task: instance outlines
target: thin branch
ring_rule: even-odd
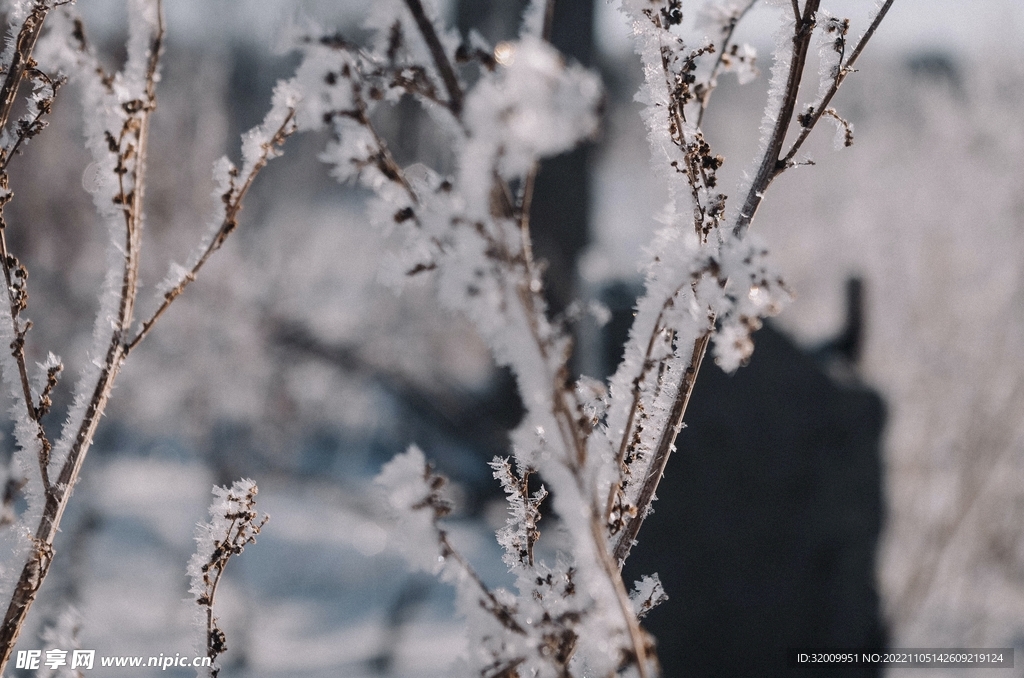
[[[481,600],[482,607],[493,616],[505,628],[519,635],[526,636],[526,631],[515,618],[513,611],[499,601],[479,576],[467,560],[452,546],[445,531],[437,529],[438,538],[442,548],[442,555],[453,560],[474,583],[486,601]]]
[[[370,114],[370,110],[363,92],[364,85],[369,81],[373,87],[371,78],[377,77],[379,73],[366,73],[362,67],[362,62],[369,62],[373,60],[361,50],[332,35],[332,45],[349,52],[353,58],[351,66],[354,76],[345,77],[350,85],[354,108],[329,111],[325,117],[330,121],[339,117],[353,120],[366,129],[373,139],[376,152],[357,162],[360,168],[375,164],[378,170],[389,180],[399,185],[409,198],[412,205],[419,205],[419,197],[409,183],[401,166],[395,159],[386,141],[373,124]],[[413,211],[407,218],[412,218],[419,225],[419,216]],[[335,126],[335,134],[340,137],[340,133]],[[427,97],[431,100],[436,101],[433,97]]]
[[[394,157],[386,141],[380,134],[370,117],[370,112],[362,93],[362,74],[357,65],[355,70],[361,79],[352,81],[353,99],[356,104],[356,119],[371,135],[377,148],[377,153],[369,160],[376,160],[381,171],[386,177],[399,184],[415,206],[419,202],[419,198],[406,178],[404,170]],[[413,218],[420,221],[414,213]]]
[[[419,30],[428,47],[435,65],[441,77],[449,96],[448,107],[456,118],[460,117],[462,109],[464,96],[453,67],[438,36],[433,23],[427,15],[420,0],[405,0],[405,3],[412,14]]]
[[[52,104],[58,88],[67,80],[62,77],[52,78],[41,71],[34,69],[27,69],[32,77],[41,79],[49,90],[49,96],[36,102],[36,113],[30,121],[20,120],[15,130],[16,139],[9,149],[0,149],[0,174],[5,173],[13,157],[19,154],[20,148],[24,143],[38,134],[47,125],[42,121],[44,116],[50,114],[52,110]]]
[[[9,251],[6,236],[6,224],[2,215],[2,206],[0,206],[0,264],[2,268],[6,287],[14,339],[9,348],[17,364],[23,399],[28,419],[35,424],[37,441],[41,444],[38,453],[40,474],[44,490],[49,495],[52,491],[48,470],[52,446],[42,424],[42,414],[36,406],[29,379],[24,347],[26,335],[31,326],[31,322],[19,322],[20,312],[26,308],[28,295],[25,286],[27,282],[27,271]],[[6,187],[6,175],[2,175],[2,182]]]
[[[568,349],[559,362],[559,369],[551,376],[552,398],[552,412],[558,425],[564,449],[567,455],[566,464],[576,474],[582,469],[586,461],[586,445],[583,433],[577,425],[577,414],[581,410],[574,392],[566,388]],[[518,286],[518,296],[524,310],[532,337],[538,349],[543,364],[548,365],[550,361],[550,353],[547,341],[542,337],[539,323],[542,288],[531,280],[525,285]]]
[[[759,0],[749,0],[747,5],[730,19],[721,47],[718,51],[718,55],[708,80],[708,87],[703,93],[700,100],[696,126],[700,128],[711,94],[714,90],[718,76],[721,70],[730,42],[738,24]]]
[[[612,584],[618,605],[626,626],[640,678],[649,678],[647,644],[623,582],[619,566],[608,548],[605,526],[600,508],[592,506],[590,523],[591,531],[602,569]]]
[[[657,340],[665,329],[661,324],[665,314],[674,304],[674,300],[681,290],[681,285],[663,303],[655,322],[653,330],[649,338],[640,374],[633,380],[632,389],[632,400],[627,419],[620,442],[616,458],[616,465],[622,470],[625,461],[630,441],[633,436],[633,427],[640,409],[642,394],[641,386],[657,363],[652,359]],[[622,475],[611,484],[606,507],[606,520],[610,520],[615,506],[615,499],[622,487]]]
[[[652,503],[677,437],[682,427],[683,421],[696,379],[711,338],[711,332],[707,331],[695,342],[690,363],[683,375],[669,417],[671,424],[664,429],[654,456],[637,501],[638,514],[626,524],[615,545],[612,554],[620,568],[627,558]]]
[[[0,213],[0,264],[3,270],[12,321],[14,340],[10,348],[17,363],[26,413],[30,420],[36,424],[36,436],[40,443],[39,464],[42,483],[47,496],[52,490],[48,470],[51,445],[41,424],[41,415],[35,406],[28,375],[24,349],[25,334],[31,325],[19,323],[18,317],[27,302],[27,293],[24,289],[28,272],[10,255],[6,240],[6,226]],[[51,8],[44,2],[36,2],[25,19],[16,38],[14,52],[0,92],[0,129],[6,128],[19,89],[33,65],[32,53],[41,33],[45,19]],[[10,154],[4,158],[0,171],[3,188],[7,192],[7,180],[4,172],[10,159],[23,141],[24,135],[19,134]],[[8,647],[0,658],[0,673],[6,664],[10,651]],[[22,275],[17,285],[12,278],[12,266]],[[37,112],[36,123],[46,111],[41,107]]]
[[[829,89],[819,102],[817,102],[806,123],[787,154],[782,160],[783,163],[790,163],[822,116],[828,114],[829,105],[836,93],[847,76],[854,71],[853,67],[868,42],[895,0],[886,0],[867,30],[861,38],[847,61],[840,64],[838,72]]]
[[[272,154],[295,130],[294,121],[295,109],[290,109],[281,125],[268,142],[264,144],[259,158],[252,170],[240,187],[232,191],[228,199],[224,218],[221,225],[209,244],[195,264],[185,275],[179,284],[165,294],[163,302],[143,324],[137,335],[124,344],[124,351],[126,355],[136,347],[150,332],[153,326],[172,304],[184,291],[209,259],[223,244],[227,238],[236,228],[238,216],[243,206],[244,199],[260,171],[267,165]]]
[[[539,161],[535,161],[525,180],[521,199],[518,206],[519,220],[519,229],[522,252],[526,267],[528,278],[532,281],[536,278],[532,246],[532,240],[530,226],[532,204],[539,167]]]
[[[11,63],[0,91],[0,129],[6,127],[19,89],[32,62],[32,53],[41,33],[45,19],[51,8],[45,1],[37,1],[33,6],[25,19],[17,36]]]
[[[866,32],[862,36],[846,64],[844,68],[848,70],[852,68],[869,41],[876,31],[881,22],[893,4],[894,0],[886,0]]]
[[[573,414],[581,410],[574,393],[565,388],[567,372],[565,365],[568,355],[560,363],[560,369],[552,378],[552,412],[558,425],[566,457],[564,462],[572,474],[579,490],[584,497],[591,492],[586,485],[582,472],[586,462],[585,432],[580,429],[578,417]],[[597,505],[589,505],[591,538],[602,568],[611,585],[620,608],[641,678],[648,678],[648,652],[638,622],[630,604],[618,567],[608,549],[603,511]],[[541,336],[537,321],[539,308],[536,304],[540,294],[540,288],[535,289],[532,279],[526,288],[519,286],[519,299],[527,318],[530,331],[544,364],[550,363],[547,343]]]
[[[125,260],[118,311],[108,348],[95,386],[53,491],[47,492],[43,509],[33,540],[34,548],[24,565],[0,628],[0,674],[4,670],[28,613],[47,574],[54,554],[52,545],[101,415],[109,398],[114,382],[127,354],[123,341],[124,333],[130,325],[137,287],[138,251],[140,241],[142,200],[148,120],[155,106],[155,83],[164,31],[161,0],[156,0],[158,20],[152,40],[146,79],[146,101],[136,110],[130,111],[137,123],[133,133],[138,145],[135,151],[133,174],[136,182],[130,200],[121,189],[120,197],[126,209],[126,227]],[[19,34],[13,63],[23,62],[20,71],[22,76],[31,59],[30,52],[36,41],[48,8],[42,3],[36,3]],[[0,121],[5,122],[10,110],[10,102],[17,89],[17,82],[10,86],[14,68],[13,64],[0,94]]]
[[[641,678],[648,678],[646,644],[631,606],[617,565],[608,550],[603,512],[599,506],[590,505],[590,527],[591,537],[602,568],[615,593],[630,640]],[[566,372],[564,359],[559,371],[553,379],[552,412],[558,424],[567,457],[564,461],[573,476],[580,492],[586,497],[589,493],[582,472],[586,462],[586,443],[574,413],[580,410],[574,394],[564,387]],[[538,310],[534,303],[535,295],[541,294],[531,286],[527,289],[520,288],[519,298],[524,308],[532,335],[545,365],[549,360],[546,342],[541,338],[536,321]]]
[[[243,480],[235,482],[222,496],[215,487],[215,508],[220,501],[224,501],[223,510],[219,509],[208,524],[200,527],[196,537],[200,543],[199,549],[189,562],[189,573],[192,579],[191,590],[196,597],[196,602],[205,611],[205,627],[206,655],[211,661],[210,675],[214,678],[219,675],[220,668],[216,658],[228,650],[225,633],[218,625],[218,619],[214,614],[216,595],[227,565],[233,557],[242,554],[246,546],[256,543],[257,537],[270,518],[266,515],[260,516],[256,508],[257,486],[250,481]],[[222,522],[230,519],[225,530]],[[203,553],[208,548],[210,553]]]
[[[764,192],[775,177],[785,168],[780,159],[781,150],[795,110],[798,94],[815,23],[815,15],[821,0],[806,0],[802,18],[798,18],[794,27],[793,50],[782,105],[772,131],[760,165],[734,225],[734,232],[737,236],[745,233],[761,201]]]

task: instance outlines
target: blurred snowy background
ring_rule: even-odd
[[[272,516],[261,538],[228,568],[217,608],[229,639],[223,676],[446,676],[462,642],[449,591],[388,555],[385,536],[362,498],[380,464],[415,441],[459,484],[452,536],[489,582],[503,582],[505,573],[492,532],[505,518],[484,461],[506,449],[502,432],[517,422],[518,407],[508,374],[495,370],[485,349],[463,322],[440,311],[426,287],[394,295],[378,274],[389,243],[366,226],[361,190],[336,185],[315,157],[324,139],[298,138],[261,178],[242,215],[242,227],[125,367],[57,544],[56,568],[19,648],[44,648],[38,632],[72,606],[80,612],[80,645],[108,655],[191,654],[195,636],[185,574],[195,523],[204,519],[211,486],[250,476],[260,485],[259,507]],[[874,490],[882,499],[873,514],[850,519],[878,523],[860,572],[875,637],[895,647],[1024,647],[1024,44],[1024,7],[1014,0],[899,0],[834,105],[855,125],[856,145],[836,153],[827,125],[815,132],[814,166],[792,170],[773,185],[755,223],[797,298],[774,325],[812,356],[849,324],[844,294],[851,276],[862,281],[862,344],[831,377],[835,383],[880,393],[887,411]],[[364,2],[271,0],[167,1],[168,43],[153,136],[145,270],[151,289],[200,236],[211,201],[210,167],[221,154],[237,155],[237,135],[261,120],[275,80],[288,76],[296,63],[281,43],[282,26],[311,19],[358,37]],[[604,78],[609,96],[603,133],[591,148],[548,168],[554,197],[540,221],[556,309],[574,295],[614,305],[638,283],[637,265],[664,198],[649,172],[645,134],[632,98],[641,77],[620,15],[602,1],[566,0],[566,42]],[[87,344],[103,262],[103,238],[82,183],[87,163],[73,91],[59,96],[52,125],[13,168],[8,238],[31,272],[34,360],[59,352],[73,371]],[[727,160],[718,177],[729,187],[751,166],[765,89],[763,77],[743,88],[727,77],[708,112],[708,140]],[[461,27],[473,25],[493,41],[513,36],[517,2],[452,0],[446,10]],[[120,60],[125,30],[119,0],[80,2],[90,33],[112,64]],[[402,161],[437,153],[416,110],[400,110],[381,123]],[[613,332],[581,324],[579,370],[605,374]],[[767,58],[777,9],[757,8],[740,33]],[[870,3],[846,0],[826,5],[862,29]],[[781,656],[763,662],[763,675],[784,675]],[[699,663],[688,674],[717,675]]]

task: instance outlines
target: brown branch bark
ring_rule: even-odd
[[[32,7],[21,28],[16,38],[14,54],[0,91],[0,130],[6,126],[18,92],[32,60],[32,54],[41,32],[47,15],[51,8],[44,2],[36,2]]]
[[[821,101],[816,103],[815,108],[806,124],[781,162],[785,166],[791,163],[793,159],[822,116],[828,114],[829,105],[847,76],[854,71],[853,67],[869,40],[874,34],[885,15],[895,0],[887,0],[881,8],[869,27],[845,63],[841,63],[836,77]]]
[[[768,186],[786,168],[780,159],[781,151],[794,114],[798,94],[815,23],[815,15],[821,0],[807,0],[801,17],[796,23],[793,39],[793,50],[782,105],[757,172],[747,194],[733,230],[736,235],[742,235],[748,228]]]
[[[432,22],[426,13],[420,0],[405,0],[406,5],[412,14],[419,30],[426,43],[432,58],[449,96],[448,106],[454,116],[458,118],[461,114],[464,96],[453,67],[442,45]]]
[[[807,0],[802,17],[798,17],[793,39],[794,51],[788,76],[784,101],[757,174],[734,227],[734,233],[741,235],[749,226],[766,189],[771,182],[786,166],[823,112],[848,73],[894,1],[886,0],[848,60],[840,67],[840,73],[826,97],[811,125],[805,127],[794,146],[784,159],[779,157],[793,116],[814,24],[814,18],[820,0]],[[670,416],[671,426],[663,431],[651,468],[645,479],[637,505],[638,515],[627,523],[612,552],[621,567],[628,555],[650,506],[681,427],[696,378],[710,342],[711,332],[707,332],[695,342],[690,365],[684,374]],[[796,0],[793,0],[794,11],[799,10]]]
[[[130,198],[125,195],[122,173],[120,193],[125,217],[125,256],[118,312],[99,377],[56,484],[50,487],[47,471],[43,468],[43,477],[47,492],[42,515],[34,536],[34,547],[23,568],[0,629],[0,674],[4,670],[28,613],[47,574],[54,555],[53,544],[73,489],[116,378],[127,354],[123,339],[131,324],[138,285],[138,271],[149,120],[155,106],[155,83],[164,31],[161,0],[157,0],[158,26],[152,40],[146,82],[146,100],[136,114],[126,122],[123,135],[134,140]],[[33,46],[41,28],[42,17],[34,25],[23,27],[34,31]],[[42,5],[36,5],[30,19]],[[29,407],[33,407],[29,393]],[[19,35],[19,53],[22,42]]]
[[[671,425],[663,430],[648,473],[641,488],[637,504],[638,514],[627,523],[616,541],[612,554],[620,568],[627,558],[653,500],[671,453],[674,449],[674,442],[682,427],[684,418],[696,379],[711,338],[711,332],[708,331],[698,338],[694,345],[690,364],[684,372],[669,418]]]

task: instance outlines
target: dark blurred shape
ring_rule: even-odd
[[[451,384],[433,383],[429,388],[397,370],[369,363],[363,357],[359,346],[329,343],[319,338],[303,325],[277,323],[272,332],[274,343],[288,352],[318,360],[353,377],[365,379],[387,394],[402,414],[389,434],[394,439],[384,445],[382,462],[407,445],[414,443],[422,446],[441,471],[463,484],[469,492],[466,509],[471,512],[481,507],[483,500],[498,493],[500,488],[494,483],[486,463],[495,455],[509,454],[508,431],[516,427],[525,412],[516,388],[514,377],[507,368],[495,369],[485,390],[468,392]],[[310,470],[322,471],[345,446],[344,442],[331,438],[318,444],[307,441],[304,447]]]
[[[576,280],[577,259],[589,241],[590,191],[590,146],[585,144],[570,152],[541,161],[534,190],[530,218],[530,228],[535,259],[544,263],[545,292],[552,314],[559,314],[577,297]],[[594,0],[558,0],[554,5],[550,41],[561,53],[586,66],[593,65]],[[458,26],[464,35],[474,28],[491,41],[515,39],[525,3],[493,0],[460,0],[458,7]]]
[[[847,279],[845,292],[846,318],[844,327],[835,337],[827,340],[811,350],[811,354],[820,362],[827,366],[838,364],[843,367],[854,367],[860,360],[863,345],[864,329],[864,284],[861,278],[854,276]]]
[[[605,379],[611,376],[623,358],[624,350],[634,318],[634,309],[638,298],[643,291],[643,285],[638,281],[625,281],[619,280],[608,284],[600,291],[600,301],[609,310],[610,318],[603,328],[599,348],[601,363],[600,373],[593,376]]]
[[[550,41],[559,50],[587,67],[592,66],[594,28],[594,0],[556,0],[554,4]]]
[[[428,599],[431,589],[437,584],[434,577],[420,573],[410,576],[392,602],[388,610],[385,632],[381,638],[379,652],[368,661],[368,668],[372,675],[389,676],[395,675],[396,652],[401,646],[402,635],[406,625]]]
[[[578,257],[589,242],[591,145],[583,144],[570,152],[542,161],[535,186],[530,220],[535,258],[547,262],[545,284],[548,303],[555,314],[563,311],[577,296],[576,276]],[[558,0],[554,5],[551,39],[552,44],[563,53],[585,66],[592,66],[594,9],[593,0]]]
[[[503,40],[514,40],[523,10],[526,6],[525,0],[460,0],[457,9],[456,23],[461,34],[466,37],[471,29],[476,29],[491,45]]]
[[[878,667],[846,667],[809,673],[787,667],[785,652],[788,647],[884,648],[888,638],[881,619],[874,574],[876,548],[882,520],[880,440],[886,414],[880,396],[852,379],[833,380],[817,357],[802,350],[770,324],[755,334],[756,349],[749,365],[728,376],[708,361],[698,378],[676,454],[671,458],[654,506],[623,573],[629,585],[646,573],[658,572],[670,599],[650,613],[645,626],[656,636],[665,676],[715,677],[810,675],[824,676],[879,676]],[[861,284],[851,282],[847,290],[851,312],[847,328],[831,343],[835,360],[855,358],[859,348]]]
[[[915,80],[923,81],[948,86],[951,92],[959,96],[963,94],[963,79],[961,70],[954,56],[950,53],[938,50],[930,50],[916,53],[906,58],[906,66]]]

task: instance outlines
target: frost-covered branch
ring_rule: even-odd
[[[714,84],[701,79],[699,61],[713,50],[707,47],[690,50],[672,27],[682,22],[671,0],[664,1],[660,10],[627,0],[622,9],[632,19],[638,51],[645,62],[646,82],[639,96],[648,106],[645,116],[651,138],[655,167],[667,176],[672,201],[663,218],[668,225],[658,236],[647,276],[647,293],[641,298],[624,360],[612,381],[608,426],[617,438],[621,481],[613,486],[608,502],[609,529],[617,538],[614,553],[621,563],[626,558],[651,504],[682,422],[696,376],[713,338],[717,363],[729,371],[746,361],[754,347],[749,335],[760,326],[759,318],[776,312],[789,295],[783,281],[765,262],[766,250],[746,233],[754,213],[770,182],[793,161],[779,157],[795,112],[808,52],[820,14],[816,0],[792,4],[795,20],[784,17],[778,40],[756,174],[747,187],[745,204],[727,219],[724,195],[713,191],[717,184],[714,173],[724,159],[711,153],[698,125],[687,122],[693,117],[700,120],[706,108],[703,96]],[[730,36],[744,10],[728,3],[725,10],[711,13],[721,22],[723,34]],[[682,234],[683,223],[675,223],[689,207],[697,242]],[[824,34],[844,31],[844,24],[825,20]],[[864,38],[871,37],[889,3],[880,9]],[[839,75],[828,81],[821,94],[831,99]],[[807,133],[819,117],[800,121]],[[717,77],[718,61],[710,69],[709,81]],[[673,175],[683,175],[689,196]],[[836,73],[846,73],[842,62]],[[829,49],[837,49],[833,38]]]
[[[513,642],[505,636],[526,636],[528,623],[522,620],[514,605],[509,604],[508,596],[492,591],[481,579],[466,559],[456,550],[438,521],[450,512],[451,504],[442,493],[447,479],[435,473],[419,448],[411,447],[405,453],[397,456],[385,465],[375,482],[384,492],[384,502],[393,522],[391,532],[395,544],[412,567],[443,576],[447,580],[460,585],[461,603],[467,613],[476,609],[485,611],[487,618],[478,630],[485,644],[496,639],[492,636],[505,637],[503,643]],[[490,659],[500,664],[502,658],[496,652]],[[517,666],[523,659],[516,659]]]
[[[755,2],[713,3],[709,14],[721,41],[687,44],[681,1],[622,0],[646,74],[640,95],[655,167],[671,195],[646,266],[647,291],[639,301],[624,359],[608,385],[570,377],[571,337],[559,319],[548,317],[541,268],[534,262],[528,223],[538,160],[570,149],[595,130],[602,95],[596,77],[562,57],[546,41],[552,3],[531,2],[518,39],[491,46],[472,33],[465,42],[438,22],[432,4],[418,0],[380,0],[369,18],[370,40],[363,46],[331,32],[307,34],[295,42],[305,56],[294,79],[302,100],[295,113],[296,130],[326,130],[332,137],[322,157],[339,181],[355,181],[374,192],[370,220],[404,241],[389,270],[395,282],[429,275],[443,304],[471,320],[500,363],[513,369],[527,413],[512,434],[513,457],[491,463],[509,502],[509,520],[498,536],[515,590],[488,589],[450,544],[439,522],[447,508],[439,492],[442,482],[415,448],[387,464],[381,475],[404,554],[413,566],[437,573],[455,585],[471,630],[469,666],[480,676],[656,675],[658,661],[638,618],[665,597],[655,577],[644,578],[631,597],[619,572],[650,508],[681,426],[705,352],[713,343],[716,362],[729,372],[747,361],[753,349],[752,333],[789,298],[787,288],[768,261],[766,248],[746,232],[754,212],[744,206],[730,214],[717,174],[725,159],[715,153],[700,127],[718,79],[731,70],[744,82],[755,74],[753,49],[733,43],[736,27]],[[825,105],[849,63],[835,39],[849,28],[819,12],[817,0],[785,6],[755,176],[741,191],[758,201],[779,171],[785,139],[794,118],[808,51],[816,34],[839,58],[819,94]],[[375,123],[381,112],[407,97],[418,103],[451,153],[441,163],[400,165]],[[568,546],[553,564],[538,556],[541,510],[549,492]],[[849,129],[836,111],[824,108],[825,114]]]
[[[526,674],[545,665],[563,675],[580,652],[591,667],[635,666],[642,677],[649,675],[648,650],[604,535],[603,504],[591,477],[597,470],[588,456],[586,416],[569,379],[568,364],[571,346],[563,329],[547,319],[542,283],[532,263],[528,235],[529,178],[539,158],[568,149],[594,127],[600,90],[590,73],[564,63],[551,47],[527,32],[519,42],[503,44],[491,61],[481,58],[479,78],[466,95],[462,109],[447,105],[432,116],[459,156],[456,174],[447,178],[422,165],[399,169],[371,122],[373,109],[401,94],[411,94],[432,112],[439,100],[427,86],[410,87],[416,73],[447,70],[436,49],[447,33],[422,27],[422,12],[382,11],[378,42],[364,50],[334,36],[302,40],[308,57],[299,70],[305,107],[297,117],[300,130],[328,124],[335,137],[326,155],[339,179],[356,179],[379,194],[374,211],[381,223],[404,230],[410,245],[401,269],[407,275],[434,274],[446,305],[466,312],[492,346],[500,361],[513,366],[530,412],[516,433],[516,466],[540,473],[569,506],[587,506],[587,512],[570,529],[583,557],[578,564],[561,564],[554,568],[532,559],[540,495],[526,497],[524,506],[533,506],[522,536],[509,539],[524,549],[516,617],[500,614],[494,633],[480,640],[490,653],[479,658],[481,675]],[[508,466],[505,482],[525,488]],[[494,592],[495,601],[514,595],[508,592]],[[526,187],[517,199],[511,186]],[[537,612],[524,614],[524,604]]]
[[[648,470],[641,485],[635,503],[626,503],[620,494],[614,508],[618,515],[609,510],[609,524],[614,533],[619,531],[613,550],[614,557],[620,565],[625,562],[636,539],[647,511],[653,502],[657,488],[664,473],[669,457],[674,448],[674,442],[682,428],[684,416],[701,366],[711,338],[711,332],[706,332],[695,343],[689,364],[683,373],[668,419],[668,426],[663,427]],[[615,529],[617,524],[623,525],[620,529]]]
[[[154,325],[172,304],[196,278],[200,270],[238,226],[238,216],[242,209],[243,202],[257,176],[270,160],[280,155],[283,144],[294,131],[295,99],[286,86],[281,86],[275,92],[272,110],[262,125],[249,133],[248,141],[250,148],[255,144],[255,155],[247,158],[244,166],[248,171],[239,183],[239,170],[223,158],[214,169],[214,176],[222,205],[218,223],[214,222],[215,230],[194,256],[194,263],[187,269],[177,264],[173,265],[163,286],[168,287],[159,306],[141,325],[136,335],[125,344],[126,352],[135,348],[149,333]]]
[[[734,227],[739,232],[745,231],[753,218],[767,188],[774,179],[794,163],[794,158],[821,117],[830,110],[828,106],[847,76],[854,71],[853,66],[895,0],[886,0],[878,9],[871,23],[848,58],[844,61],[840,50],[840,59],[830,78],[830,83],[817,101],[800,118],[800,132],[787,153],[781,154],[784,141],[791,124],[801,79],[819,4],[819,0],[807,0],[802,14],[796,19],[792,50],[788,56],[789,70],[781,105],[777,113],[771,110],[773,102],[769,102],[768,116],[774,116],[775,123],[756,176],[750,186]],[[835,46],[845,45],[845,29],[836,37]],[[776,68],[783,68],[784,61],[778,61]],[[826,22],[833,29],[829,32],[835,32],[834,25]],[[842,121],[834,111],[831,115]]]
[[[191,582],[190,590],[200,609],[195,621],[203,636],[202,648],[210,662],[208,675],[215,678],[219,675],[220,668],[216,658],[228,650],[225,632],[219,626],[214,611],[217,591],[229,560],[243,552],[246,545],[256,543],[256,538],[269,519],[267,515],[260,516],[256,508],[257,485],[251,480],[245,479],[236,482],[230,487],[213,487],[215,499],[209,509],[211,521],[198,526],[196,535],[197,549],[187,566]]]
[[[753,49],[747,45],[741,46],[731,42],[736,29],[743,18],[754,6],[758,0],[748,0],[743,7],[730,7],[723,9],[716,5],[709,4],[708,11],[718,13],[712,19],[719,23],[723,34],[721,46],[715,50],[718,55],[706,83],[698,87],[699,105],[696,126],[700,128],[711,96],[718,83],[718,76],[724,71],[745,69],[744,74],[739,77],[741,85],[757,76],[754,64],[756,58]]]
[[[448,107],[455,116],[459,116],[462,110],[463,102],[463,92],[451,62],[439,37],[435,25],[435,21],[427,15],[421,0],[405,0],[405,3],[413,17],[420,34],[427,44],[434,64],[443,82],[448,94]]]
[[[161,0],[129,0],[127,58],[122,71],[111,74],[103,70],[85,37],[84,24],[68,7],[51,15],[51,10],[67,2],[16,3],[9,15],[13,29],[3,57],[6,76],[0,95],[0,121],[6,124],[20,83],[30,78],[35,84],[27,110],[13,133],[4,130],[0,144],[0,208],[12,199],[6,176],[11,158],[34,136],[41,132],[63,76],[46,75],[60,70],[81,82],[87,146],[93,157],[84,182],[110,235],[107,271],[99,302],[90,357],[74,388],[73,399],[59,437],[52,437],[44,424],[63,365],[52,353],[34,376],[27,363],[25,345],[31,322],[22,318],[27,306],[27,270],[9,250],[6,237],[7,225],[0,214],[0,256],[8,297],[0,307],[0,340],[9,344],[11,353],[0,353],[0,374],[14,401],[16,451],[4,498],[4,524],[12,524],[8,533],[16,542],[15,556],[24,560],[11,569],[20,573],[10,585],[9,601],[0,631],[0,668],[2,672],[54,556],[53,543],[115,381],[131,349],[136,346],[234,228],[245,197],[260,170],[280,152],[280,145],[294,127],[295,102],[283,85],[264,124],[244,138],[242,173],[221,163],[221,212],[213,223],[213,234],[199,247],[190,268],[171,283],[161,305],[134,333],[144,215],[150,120],[156,108],[156,93],[164,36]],[[13,512],[14,493],[23,492],[28,508]],[[46,16],[50,31],[40,39]]]
[[[44,0],[34,1],[26,14],[23,8],[14,12],[11,29],[12,33],[17,25],[14,42],[9,41],[1,58],[6,73],[3,84],[0,88],[0,130],[6,127],[19,90],[25,79],[27,70],[31,68],[32,55],[48,14],[55,6],[55,2]]]
[[[8,166],[23,144],[40,133],[47,126],[43,116],[50,114],[57,90],[64,81],[60,76],[51,76],[38,69],[32,55],[47,15],[53,7],[51,3],[36,2],[27,10],[13,13],[12,36],[2,57],[6,74],[0,94],[0,226],[0,266],[3,272],[8,307],[0,314],[0,338],[9,344],[11,360],[6,357],[1,362],[4,382],[24,413],[16,419],[16,433],[20,444],[34,449],[44,493],[52,492],[48,468],[52,445],[42,425],[42,418],[50,408],[50,396],[61,368],[58,360],[51,355],[46,368],[46,386],[37,399],[34,395],[25,354],[25,340],[32,322],[19,319],[28,304],[27,278],[29,270],[11,253],[8,243],[3,210],[13,197],[7,173]],[[13,134],[7,130],[7,124],[20,87],[25,80],[33,82],[33,92],[28,98],[27,112],[17,121]],[[15,30],[16,24],[20,19],[21,25]]]
[[[749,188],[734,227],[734,232],[741,236],[750,224],[768,186],[787,166],[779,157],[794,114],[807,56],[811,43],[820,0],[805,0],[804,8],[793,23],[791,49],[780,45],[776,58],[776,64],[773,68],[772,83],[773,91],[776,86],[777,73],[786,72],[783,89],[770,98],[780,97],[779,101],[770,100],[766,112],[765,123],[772,123],[756,174]],[[778,104],[778,110],[770,110]],[[794,4],[794,12],[799,8]]]
[[[806,140],[818,120],[824,115],[834,117],[843,127],[847,141],[853,139],[849,124],[834,111],[829,105],[845,79],[849,74],[855,72],[854,65],[895,0],[885,0],[878,10],[870,26],[861,37],[847,60],[843,61],[841,57],[832,74],[827,88],[816,103],[809,107],[805,117],[800,120],[801,130],[782,162],[791,162]],[[845,30],[842,36],[836,36],[836,46],[838,49],[840,38],[845,44]]]

